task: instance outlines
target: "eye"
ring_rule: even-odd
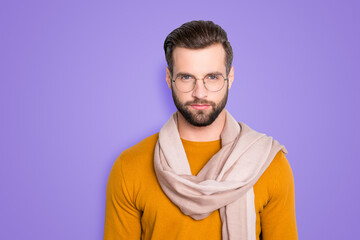
[[[206,76],[206,79],[211,80],[218,80],[219,79],[218,75],[214,74],[210,74]]]
[[[182,75],[178,77],[180,78],[180,79],[184,81],[191,80],[195,79],[192,77],[194,76],[188,75]]]

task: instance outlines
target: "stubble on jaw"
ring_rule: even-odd
[[[228,90],[227,88],[226,93],[220,102],[217,104],[211,101],[202,100],[197,98],[194,99],[194,101],[188,101],[184,103],[186,104],[181,103],[180,101],[174,92],[173,88],[172,90],[172,95],[175,106],[189,124],[199,127],[203,127],[211,125],[216,119],[225,107],[227,102],[228,96]],[[188,107],[192,104],[207,104],[211,106],[211,112],[207,114],[204,110],[198,110],[194,113],[188,110]]]

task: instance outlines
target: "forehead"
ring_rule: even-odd
[[[176,47],[173,52],[173,70],[175,75],[178,72],[185,72],[195,74],[204,74],[216,71],[225,73],[226,69],[225,62],[225,57],[226,53],[222,45],[219,42],[218,44],[214,44],[205,48],[199,49],[192,49],[180,47]]]

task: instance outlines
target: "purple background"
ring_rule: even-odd
[[[359,140],[360,40],[359,27],[360,5],[358,1],[225,1],[116,1],[1,1],[0,6],[0,194],[0,239],[102,239],[103,231],[106,182],[114,160],[125,149],[159,130],[175,109],[165,81],[165,61],[162,45],[168,33],[185,22],[194,19],[209,19],[222,26],[227,32],[234,51],[235,81],[231,90],[227,108],[238,121],[243,121],[254,129],[271,135],[287,147],[289,160],[295,177],[297,222],[300,239],[356,239],[359,222]]]

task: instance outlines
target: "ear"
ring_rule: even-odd
[[[232,66],[229,73],[228,78],[228,83],[229,81],[228,88],[229,89],[230,89],[232,84],[234,80],[234,70],[233,66]]]
[[[166,81],[168,85],[169,89],[172,89],[172,84],[170,83],[172,83],[170,71],[168,67],[166,67]]]

